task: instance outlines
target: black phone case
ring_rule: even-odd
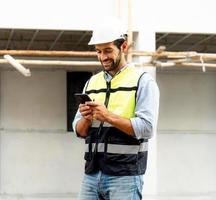
[[[76,93],[74,94],[76,99],[78,103],[82,103],[83,104],[87,101],[91,101],[90,97],[86,94]]]

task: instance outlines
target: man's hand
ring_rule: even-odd
[[[86,119],[88,121],[92,122],[93,118],[93,114],[92,109],[90,106],[86,105],[86,103],[84,104],[80,104],[79,106],[79,110],[84,119]]]
[[[86,105],[90,107],[92,111],[93,117],[93,119],[98,120],[102,122],[106,122],[110,124],[124,132],[128,135],[133,136],[134,136],[134,132],[130,119],[127,119],[110,112],[104,105],[94,102],[86,102]]]
[[[86,137],[88,134],[89,127],[91,126],[93,118],[93,114],[92,110],[90,106],[86,105],[86,103],[84,104],[80,104],[79,107],[79,111],[81,114],[83,118],[82,118],[77,122],[76,129],[77,133],[82,137]]]
[[[93,119],[97,120],[102,122],[107,121],[108,117],[109,117],[110,113],[107,109],[103,104],[101,104],[94,102],[86,102],[86,106],[90,107],[90,108],[92,112]]]

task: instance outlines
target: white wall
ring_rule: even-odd
[[[161,93],[159,125],[158,144],[158,163],[157,167],[158,171],[158,190],[159,194],[168,195],[180,195],[183,199],[185,195],[191,195],[191,199],[194,196],[205,195],[206,199],[210,198],[211,195],[216,194],[216,163],[215,159],[216,145],[216,109],[215,105],[216,99],[216,93],[215,89],[216,81],[216,72],[210,72],[204,73],[200,72],[161,72],[157,74],[157,78]]]
[[[75,198],[79,190],[84,167],[83,157],[84,145],[82,141],[72,134],[64,133],[29,132],[23,133],[1,131],[1,193],[0,198],[1,200],[11,198],[12,200],[23,199],[53,199],[71,199]]]
[[[38,1],[30,0],[21,0],[17,1],[13,0],[1,1],[1,7],[0,18],[5,20],[0,20],[0,28],[15,28],[54,29],[86,30],[91,29],[97,19],[98,19],[105,14],[113,15],[113,14],[117,15],[118,7],[118,1],[112,0],[93,0],[89,1],[83,0],[63,0],[59,1],[45,0],[36,0]]]
[[[47,1],[40,0],[36,1],[32,0],[21,0],[17,1],[13,0],[1,1],[0,24],[0,28],[17,28],[50,29],[91,30],[92,28],[103,15],[111,15],[120,16],[125,22],[127,25],[127,11],[128,13],[127,1],[119,0],[93,0],[89,1],[83,0],[65,0],[57,1],[45,0]],[[216,33],[216,27],[213,25],[216,14],[214,10],[216,4],[214,0],[180,0],[166,0],[162,1],[156,0],[132,0],[133,6],[132,12],[133,14],[133,26],[134,30],[138,30],[141,28],[151,26],[158,32],[181,32],[204,33]]]
[[[158,167],[157,165],[158,173],[158,193],[169,196],[172,195],[179,195],[183,197],[186,195],[196,196],[203,195],[211,197],[211,195],[216,194],[216,171],[215,173],[216,165],[215,157],[216,147],[216,131],[212,133],[205,132],[191,133],[187,131],[180,131],[178,132],[160,132],[158,138]]]
[[[161,94],[160,114],[159,127],[160,130],[173,130],[206,131],[216,131],[216,109],[215,105],[216,99],[216,92],[215,88],[216,84],[216,72],[208,72],[204,73],[200,72],[186,72],[162,72],[158,74],[158,81],[160,86]]]
[[[84,146],[83,141],[66,132],[66,127],[67,123],[66,116],[66,71],[32,71],[32,76],[27,78],[15,71],[1,71],[1,85],[0,90],[1,102],[0,106],[1,114],[0,146],[0,200],[9,199],[13,200],[22,199],[63,199],[61,200],[75,198],[79,190],[84,167],[83,156]]]
[[[26,78],[17,71],[5,71],[1,73],[1,114],[2,128],[12,130],[10,129],[33,130],[66,130],[66,94],[66,72],[62,71],[55,71],[47,72],[43,71],[39,72],[33,71],[31,77]]]
[[[29,79],[14,71],[2,71],[1,74],[1,122],[4,129],[0,131],[1,157],[0,173],[1,177],[0,182],[1,200],[12,200],[53,199],[66,200],[75,198],[79,190],[84,168],[84,161],[83,157],[84,145],[82,140],[66,132],[66,73],[62,71],[32,71],[33,76]],[[210,73],[186,72],[161,72],[157,74],[157,79],[161,93],[159,125],[159,132],[157,142],[157,191],[161,197],[157,199],[197,199],[202,193],[206,198],[200,197],[202,200],[211,198],[216,192],[215,190],[216,186],[215,175],[216,164],[215,160],[216,126],[214,122],[216,118],[215,113],[215,107],[216,93],[214,87],[216,84],[216,75],[214,72]],[[31,107],[30,103],[42,107],[31,109],[32,117],[29,111]],[[156,197],[146,195],[146,199],[153,199]],[[37,119],[38,123],[34,123]]]
[[[32,78],[25,78],[15,71],[2,71],[0,78],[0,127],[4,128],[0,132],[0,160],[0,184],[1,200],[40,199],[55,199],[64,200],[74,198],[78,192],[83,170],[83,141],[66,133],[66,73],[62,71],[32,71]],[[165,200],[175,200],[169,195],[179,195],[181,199],[186,199],[184,195],[191,195],[196,199],[197,195],[204,194],[209,199],[208,195],[216,194],[215,172],[216,164],[215,160],[216,126],[216,114],[215,110],[216,94],[215,90],[216,80],[215,73],[160,72],[157,77],[161,93],[158,143],[157,168],[158,192],[163,195]],[[73,1],[65,0],[59,1],[25,0],[15,1],[9,0],[1,2],[0,23],[0,28],[69,29],[78,30],[91,29],[102,16],[107,14],[121,16],[127,22],[127,2],[122,0],[118,1],[114,0]],[[193,0],[187,1],[167,0],[163,1],[133,0],[135,4],[133,10],[134,18],[133,25],[135,30],[141,30],[143,34],[148,30],[152,30],[168,32],[196,32],[215,33],[216,29],[212,20],[216,18],[214,0],[198,1]],[[121,3],[122,7],[117,6]]]
[[[1,104],[1,83],[2,85],[1,80],[1,70],[0,73],[0,106]],[[0,131],[1,129],[1,113],[0,115]],[[1,105],[0,107],[0,114],[1,112]]]
[[[152,10],[156,16],[156,31],[163,32],[179,32],[202,33],[216,33],[216,27],[213,25],[216,18],[216,14],[214,10],[216,3],[214,0],[180,0],[182,1],[176,0],[162,0],[164,1],[157,0],[154,9]]]

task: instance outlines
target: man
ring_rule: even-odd
[[[79,197],[80,200],[95,200],[99,199],[112,200],[142,200],[143,175],[146,169],[147,159],[148,139],[151,138],[157,122],[159,102],[159,91],[156,83],[152,77],[147,73],[139,72],[133,65],[126,62],[125,55],[128,47],[127,40],[127,35],[123,32],[119,26],[109,26],[106,23],[106,27],[94,31],[91,39],[88,45],[94,45],[97,53],[98,59],[101,63],[103,70],[97,74],[92,76],[86,84],[83,92],[89,95],[92,100],[80,105],[74,120],[73,125],[74,130],[79,137],[85,138],[86,147],[85,156],[86,163],[85,166],[85,173]]]

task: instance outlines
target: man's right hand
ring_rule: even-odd
[[[86,119],[88,121],[92,122],[93,118],[93,113],[91,107],[85,104],[80,104],[79,107],[79,111],[85,120]]]
[[[80,104],[79,107],[79,112],[81,113],[82,117],[77,123],[76,128],[76,130],[77,134],[81,136],[81,137],[85,137],[87,136],[89,131],[88,131],[90,126],[91,126],[93,118],[93,113],[91,107],[85,104]]]

